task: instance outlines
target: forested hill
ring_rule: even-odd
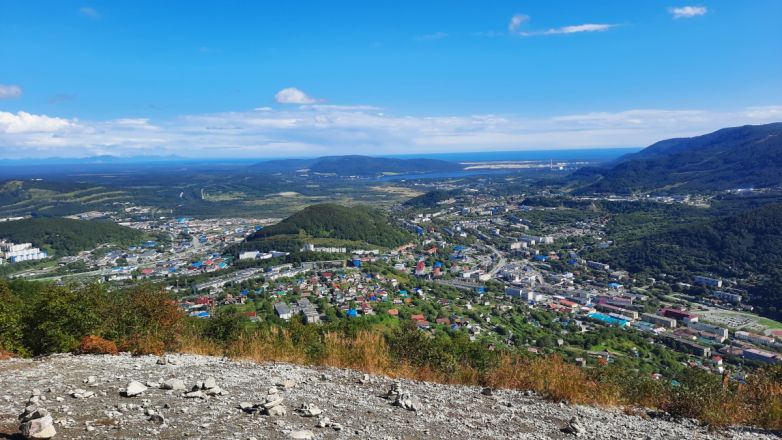
[[[691,138],[680,138],[661,141],[637,153],[622,157],[615,166],[601,171],[600,179],[578,191],[582,193],[628,193],[636,191],[680,192],[709,191],[753,187],[770,187],[782,185],[782,122],[764,125],[727,128],[708,134]]]
[[[310,206],[296,213],[279,223],[257,232],[246,240],[250,242],[283,235],[297,235],[302,233],[315,238],[328,238],[367,243],[387,247],[397,246],[407,242],[409,238],[405,232],[391,225],[385,213],[365,206],[355,206],[347,207],[335,204],[320,204]]]
[[[459,194],[459,191],[433,190],[410,199],[404,202],[405,207],[406,206],[417,208],[434,208],[440,203],[450,199]]]
[[[0,223],[0,239],[5,239],[17,243],[24,243],[29,242],[38,247],[52,251],[57,255],[71,255],[81,251],[91,249],[103,243],[122,244],[131,244],[138,243],[143,240],[143,234],[136,230],[107,221],[90,221],[61,218],[32,218]]]
[[[276,160],[258,163],[252,166],[258,170],[271,172],[292,171],[307,169],[314,173],[333,174],[340,176],[375,176],[387,173],[399,174],[404,173],[420,173],[458,171],[463,168],[457,163],[439,160],[427,159],[402,159],[354,155],[334,156],[309,159]]]
[[[713,274],[720,277],[750,278],[756,281],[754,287],[750,289],[750,299],[752,304],[759,307],[762,314],[777,318],[782,317],[782,204],[774,203],[738,214],[720,218],[647,236],[637,240],[619,244],[612,248],[594,253],[590,257],[633,272],[664,273],[685,277],[692,274]]]

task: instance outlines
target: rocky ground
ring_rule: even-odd
[[[551,403],[524,392],[402,381],[331,368],[311,368],[285,364],[256,364],[203,356],[171,355],[162,359],[155,357],[57,355],[37,360],[0,360],[0,438],[24,438],[20,432],[20,414],[33,432],[39,430],[44,438],[50,421],[58,439],[117,438],[208,439],[368,438],[389,439],[459,438],[470,439],[564,439],[577,437],[592,439],[674,439],[777,438],[770,434],[736,430],[709,432],[691,421],[672,422],[659,417],[627,415],[620,411]]]

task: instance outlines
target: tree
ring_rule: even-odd
[[[22,303],[19,298],[12,293],[7,284],[0,282],[0,351],[8,351],[24,354],[23,338],[22,309]]]
[[[100,333],[103,322],[99,307],[107,303],[107,296],[105,291],[102,287],[95,285],[89,286],[83,289],[78,289],[60,286],[46,285],[41,291],[28,318],[25,333],[26,346],[30,347],[34,354],[41,354],[71,351],[76,348],[83,337],[92,334]]]

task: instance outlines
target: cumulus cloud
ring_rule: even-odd
[[[13,113],[0,111],[0,133],[12,134],[46,132],[56,132],[67,128],[74,127],[75,123],[66,119],[55,117],[51,117],[44,115],[36,115],[21,111],[15,114]]]
[[[20,97],[22,94],[22,89],[17,85],[10,85],[0,84],[0,99],[10,99]]]
[[[102,18],[101,14],[95,9],[91,7],[83,7],[79,9],[79,11],[82,15],[90,19],[94,20],[98,20]]]
[[[529,21],[530,17],[524,14],[516,14],[511,17],[508,26],[508,32],[512,34],[516,34],[520,33],[520,29],[523,24]]]
[[[275,94],[275,99],[277,103],[284,104],[313,104],[317,102],[317,100],[309,96],[304,92],[297,88],[293,87],[288,87],[290,88],[285,88],[279,91]]]
[[[178,155],[192,157],[260,157],[357,153],[362,154],[381,154],[491,150],[513,150],[645,146],[661,139],[702,134],[722,127],[773,122],[782,119],[782,105],[758,107],[722,112],[704,110],[632,109],[616,112],[596,112],[530,118],[513,115],[478,114],[474,115],[422,115],[388,114],[370,106],[305,105],[296,107],[189,115],[156,121],[143,118],[127,118],[98,121],[75,120],[20,112],[16,113],[0,112],[0,157],[86,156],[104,154],[123,156],[146,155]]]
[[[702,6],[685,6],[681,7],[675,7],[669,8],[669,13],[672,14],[675,19],[684,18],[690,18],[705,15],[708,11],[706,7]]]

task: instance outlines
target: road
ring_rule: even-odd
[[[503,254],[494,247],[487,244],[484,246],[489,249],[495,255],[497,263],[495,265],[488,273],[493,279],[501,268],[507,264],[507,261]]]

